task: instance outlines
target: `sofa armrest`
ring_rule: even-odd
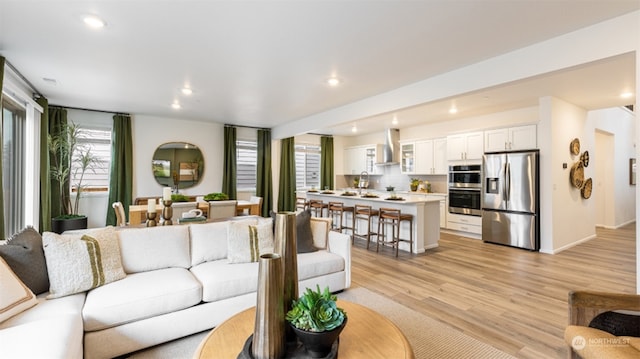
[[[339,255],[343,257],[345,262],[345,288],[349,288],[351,281],[351,241],[350,236],[346,235],[346,234],[333,231],[328,232],[328,251]]]
[[[620,310],[640,311],[640,295],[630,294],[611,293],[583,291],[571,291],[569,294],[568,305],[569,303],[569,324],[573,325],[588,326],[592,319],[599,314],[607,311]]]

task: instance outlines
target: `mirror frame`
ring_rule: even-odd
[[[199,147],[193,144],[185,142],[168,142],[159,145],[153,153],[151,167],[153,176],[158,184],[162,186],[167,186],[175,189],[177,184],[177,189],[185,189],[193,187],[199,184],[204,174],[204,157],[202,152]]]

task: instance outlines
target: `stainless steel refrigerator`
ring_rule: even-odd
[[[483,157],[482,224],[482,241],[495,243],[538,251],[540,247],[539,220],[539,150],[529,151],[486,153]]]

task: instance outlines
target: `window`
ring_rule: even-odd
[[[296,188],[300,189],[320,186],[320,145],[314,145],[296,144],[295,147],[296,169]]]
[[[3,152],[2,165],[5,224],[5,233],[0,234],[3,238],[7,238],[22,229],[25,225],[25,217],[24,219],[26,165],[25,150],[26,139],[25,135],[26,117],[26,109],[21,105],[5,96],[2,101],[2,128],[1,126]]]
[[[90,150],[91,155],[98,159],[97,165],[86,171],[82,180],[83,190],[90,191],[108,191],[109,185],[109,177],[111,158],[111,130],[85,127],[79,123],[80,129],[78,139],[78,145],[74,153],[74,159],[82,152],[85,153]],[[78,161],[73,161],[71,168],[71,185],[79,183],[80,179],[79,177],[81,173]],[[72,187],[72,191],[77,190]]]
[[[237,172],[237,178],[236,185],[238,190],[255,190],[257,182],[257,141],[241,140],[236,140],[236,154],[237,162],[236,166]]]

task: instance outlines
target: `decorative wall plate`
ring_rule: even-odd
[[[588,151],[584,151],[582,154],[580,159],[584,167],[588,167],[589,163],[589,153]]]
[[[583,165],[581,161],[577,161],[572,167],[570,173],[570,180],[573,186],[579,189],[581,189],[584,183],[584,169]]]
[[[581,194],[584,199],[588,199],[591,197],[592,191],[592,180],[593,179],[589,178],[584,182],[584,185],[581,190]]]
[[[571,154],[576,155],[578,155],[580,152],[580,142],[578,138],[576,138],[572,140],[570,144],[570,150]]]

